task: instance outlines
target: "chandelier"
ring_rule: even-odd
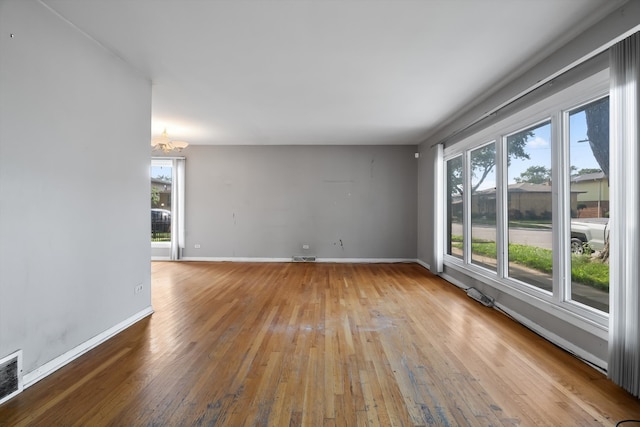
[[[173,151],[180,151],[185,148],[189,145],[186,141],[174,141],[169,138],[165,129],[161,135],[161,136],[151,139],[151,145],[154,150],[162,150],[165,154]]]

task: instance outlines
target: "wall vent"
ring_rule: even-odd
[[[20,350],[1,359],[0,360],[0,404],[8,400],[19,393],[23,390],[22,365],[22,351]]]
[[[316,256],[296,255],[295,254],[292,258],[293,261],[296,262],[315,262],[316,260]]]
[[[466,290],[468,296],[477,301],[488,307],[493,307],[494,305],[494,299],[490,297],[485,295],[475,288],[472,287]]]

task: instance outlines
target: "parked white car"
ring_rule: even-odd
[[[609,218],[580,218],[571,220],[571,252],[575,254],[583,254],[587,248],[593,251],[600,251],[604,249],[605,243],[609,233]]]

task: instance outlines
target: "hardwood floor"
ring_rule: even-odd
[[[186,426],[297,425],[322,426],[511,426],[518,425],[571,426],[614,425],[619,419],[640,418],[640,402],[619,388],[598,372],[498,312],[476,303],[459,290],[415,264],[316,264],[173,263],[153,263],[152,295],[155,313],[0,406],[0,425],[85,426]]]

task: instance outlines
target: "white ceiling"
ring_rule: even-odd
[[[621,1],[595,0],[341,0],[217,0],[40,0],[153,81],[152,129],[155,136],[166,127],[169,136],[196,144],[417,144],[479,97],[515,77],[524,68],[548,54],[619,5]]]

